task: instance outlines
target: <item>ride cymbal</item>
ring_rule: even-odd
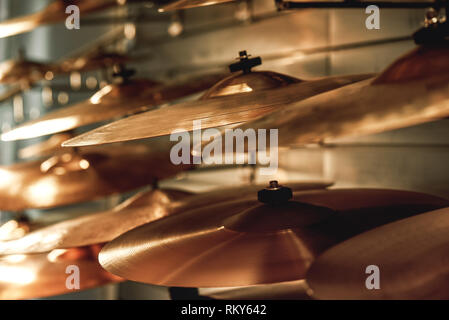
[[[419,47],[398,60],[377,77],[330,91],[288,106],[278,111],[237,127],[243,130],[250,128],[279,129],[278,142],[280,146],[289,146],[320,142],[334,138],[371,134],[415,125],[449,116],[449,62],[447,58],[449,51],[449,45]]]
[[[201,207],[230,200],[240,196],[254,193],[262,187],[261,184],[241,187],[223,189],[189,196],[189,193],[175,190],[157,189],[140,193],[111,210],[67,220],[32,232],[17,240],[0,243],[0,255],[11,254],[21,254],[45,252],[55,249],[77,247],[107,242],[136,227],[178,212]],[[326,188],[330,183],[309,182],[291,183],[292,190],[308,190]]]
[[[251,68],[261,63],[260,57],[250,59],[244,50],[240,55],[240,62],[230,65],[230,70],[236,73],[224,79],[211,88],[200,100],[176,104],[168,108],[146,112],[116,121],[66,141],[62,146],[79,146],[94,145],[169,135],[174,132],[190,131],[194,129],[194,120],[201,121],[202,129],[240,123],[256,119],[286,105],[309,97],[314,95],[369,78],[372,75],[356,75],[328,78],[310,81],[304,81],[285,75],[273,72],[251,72]]]
[[[310,286],[313,297],[322,299],[449,299],[449,208],[445,208],[385,225],[359,235],[353,238],[341,243],[325,252],[315,261],[307,274],[307,281]],[[368,278],[374,271],[366,272],[368,266],[378,266],[378,272],[380,288],[368,290],[367,283],[372,284]]]
[[[15,255],[0,257],[0,299],[26,299],[39,298],[63,294],[70,293],[116,282],[123,281],[123,279],[113,275],[103,269],[99,264],[97,258],[101,245],[94,245],[94,246],[64,250],[55,250],[45,254],[25,255]],[[79,288],[69,286],[67,283],[72,284],[69,277],[74,271],[73,266],[78,267],[79,283]]]
[[[89,100],[49,113],[38,119],[23,124],[1,135],[2,140],[7,141],[26,139],[66,131],[90,124],[108,120],[155,108],[159,105],[165,103],[205,90],[225,76],[221,74],[211,74],[171,84],[158,84],[154,81],[142,79],[130,79],[118,84],[111,84],[104,87],[92,96]]]
[[[294,192],[292,201],[288,200],[291,190],[279,187],[274,183],[257,196],[264,204],[255,199],[255,195],[237,200],[179,213],[139,227],[120,236],[107,244],[100,253],[99,261],[106,270],[130,280],[160,285],[188,287],[215,287],[255,285],[303,279],[308,268],[318,254],[335,244],[374,227],[419,213],[446,206],[448,201],[437,197],[413,192],[367,189],[348,189]]]
[[[192,167],[188,165],[174,165],[170,161],[165,148],[157,148],[154,144],[150,147],[143,145],[123,145],[119,147],[109,147],[92,150],[80,150],[76,152],[68,152],[54,156],[44,161],[33,161],[0,167],[0,210],[18,211],[28,208],[48,208],[82,202],[100,198],[112,194],[131,190],[145,185],[149,185],[160,179],[168,177]]]

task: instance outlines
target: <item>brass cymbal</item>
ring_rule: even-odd
[[[71,219],[36,230],[17,240],[0,243],[0,255],[11,254],[23,254],[45,252],[55,249],[77,247],[108,242],[127,231],[144,224],[178,212],[209,205],[229,200],[239,196],[251,194],[262,188],[261,184],[241,187],[224,189],[189,196],[187,192],[165,189],[158,189],[140,193],[111,210]],[[328,183],[304,182],[300,183],[292,183],[292,189],[297,190],[305,190],[323,188],[328,187]]]
[[[255,199],[255,195],[202,208],[195,209],[167,217],[139,227],[122,235],[105,245],[99,256],[100,264],[110,272],[130,280],[161,285],[189,287],[217,287],[254,285],[303,279],[308,268],[318,254],[335,244],[374,227],[422,212],[446,206],[449,201],[437,197],[413,192],[367,189],[322,190],[295,192],[292,201],[288,201],[288,190],[272,185],[260,195],[260,199],[271,204],[262,204]]]
[[[286,85],[282,81],[279,88],[266,90],[252,90],[250,86],[243,83],[234,88],[238,89],[237,94],[231,90],[227,90],[230,94],[224,96],[220,95],[210,99],[204,99],[176,104],[168,108],[141,113],[103,126],[64,142],[62,146],[79,146],[94,145],[147,138],[168,135],[176,131],[193,131],[193,120],[200,120],[203,129],[245,122],[270,113],[290,103],[355,82],[368,78],[370,75],[350,75],[352,76],[332,77],[318,80],[302,81]],[[260,72],[251,72],[257,78]],[[219,91],[224,92],[221,86]],[[154,124],[149,127],[148,123]],[[264,79],[266,74],[262,73]]]
[[[419,47],[398,60],[377,77],[346,86],[290,105],[278,111],[242,125],[238,128],[245,130],[249,128],[279,129],[279,146],[285,146],[298,145],[325,141],[327,139],[376,133],[415,125],[449,116],[449,62],[447,58],[449,51],[449,46],[439,46]]]
[[[198,7],[206,6],[224,3],[229,2],[233,2],[236,0],[178,0],[164,6],[158,9],[159,12],[163,12],[176,10],[180,10]]]
[[[295,280],[297,281],[292,281],[269,284],[238,287],[214,288],[199,288],[199,295],[221,300],[311,300],[307,293],[309,289],[308,288],[305,280]]]
[[[45,73],[52,70],[52,66],[47,64],[26,60],[21,58],[19,59],[8,60],[0,63],[0,83],[5,84],[12,84],[24,82],[33,83],[40,80],[44,78]]]
[[[100,51],[77,57],[69,58],[64,60],[58,64],[53,65],[53,67],[57,73],[68,73],[76,71],[79,72],[83,72],[111,67],[117,64],[123,64],[130,61],[132,59],[128,56],[123,54],[115,53],[108,53]]]
[[[59,133],[52,136],[48,139],[42,142],[27,146],[23,148],[18,151],[18,157],[22,159],[29,158],[39,157],[43,157],[51,155],[56,153],[61,150],[61,143],[73,137],[73,133],[62,132],[64,133]]]
[[[94,245],[94,246],[64,250],[54,250],[49,253],[30,255],[15,255],[0,257],[0,299],[26,299],[39,298],[62,294],[70,293],[124,280],[113,275],[103,269],[99,264],[97,258],[101,245]],[[67,284],[69,276],[73,273],[73,269],[68,269],[69,266],[75,266],[79,268],[79,289],[70,289]]]
[[[68,152],[56,155],[44,161],[33,161],[0,167],[0,210],[18,211],[28,208],[48,208],[92,200],[108,195],[134,189],[145,185],[152,184],[156,180],[168,177],[192,167],[188,165],[175,165],[170,162],[165,149],[161,149],[154,145],[150,147],[142,145],[123,145],[119,147],[108,147],[94,150],[80,150],[76,152]]]
[[[147,110],[155,109],[158,105],[172,101],[204,90],[225,76],[221,74],[211,74],[171,84],[158,84],[152,80],[140,79],[130,79],[118,84],[111,84],[104,87],[93,95],[89,100],[49,113],[38,119],[23,124],[1,135],[2,140],[6,141],[26,139],[65,131],[77,128],[83,126],[120,117]]]
[[[24,16],[15,18],[0,22],[0,38],[3,38],[31,31],[37,27],[43,25],[65,21],[67,17],[65,11],[68,4],[62,0],[56,0],[51,3],[45,8],[38,12]],[[102,10],[119,4],[117,0],[75,0],[70,2],[70,4],[79,6],[80,14],[84,14]]]
[[[341,243],[325,252],[314,262],[307,275],[307,281],[311,288],[313,297],[322,299],[449,299],[449,267],[448,258],[449,236],[449,207],[426,213],[382,226]],[[372,264],[379,268],[380,289],[374,289],[368,290],[366,286],[367,279],[373,272],[366,273],[366,268]]]

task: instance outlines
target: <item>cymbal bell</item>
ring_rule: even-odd
[[[175,165],[171,163],[166,153],[170,145],[159,147],[154,144],[150,147],[143,145],[127,145],[90,150],[71,151],[56,155],[44,161],[39,160],[21,163],[0,167],[0,210],[18,211],[28,208],[48,208],[82,202],[100,198],[111,194],[123,192],[154,183],[154,181],[174,175],[192,167],[188,165]]]
[[[67,5],[63,0],[56,0],[51,3],[45,8],[38,12],[24,16],[15,18],[0,22],[0,38],[3,38],[31,31],[37,27],[43,25],[66,21],[67,15],[65,12]],[[80,14],[85,14],[102,10],[117,5],[119,1],[113,0],[76,0],[69,2],[71,4],[79,6]]]
[[[46,252],[56,249],[78,247],[107,242],[136,227],[178,212],[194,208],[202,207],[232,199],[236,197],[253,193],[260,189],[262,185],[251,185],[242,187],[224,189],[193,195],[183,191],[166,189],[158,189],[142,192],[122,203],[113,209],[60,222],[34,231],[17,240],[0,243],[0,255],[13,254],[24,254]],[[324,188],[331,184],[327,183],[310,182],[303,182],[299,183],[292,183],[293,190],[304,190]]]
[[[371,75],[350,75],[352,76],[332,77],[323,79],[307,81],[299,81],[287,85],[282,81],[277,89],[263,89],[253,91],[250,86],[242,82],[238,87],[240,91],[225,90],[231,94],[216,96],[210,99],[180,103],[167,108],[145,112],[103,126],[64,142],[62,146],[79,146],[94,145],[147,138],[168,135],[176,131],[193,131],[193,120],[200,120],[202,129],[217,127],[249,121],[270,113],[290,103],[333,89],[368,78]],[[223,87],[219,86],[220,92],[223,93]],[[259,75],[258,71],[250,73]],[[266,77],[266,73],[262,73],[262,77]],[[236,79],[232,75],[232,82]],[[148,127],[148,123],[155,124]]]
[[[259,194],[259,200],[269,203],[260,203],[255,195],[210,206],[190,210],[149,223],[123,234],[106,245],[99,254],[99,262],[106,270],[129,280],[159,285],[189,287],[219,287],[256,285],[303,279],[307,270],[316,257],[325,250],[335,244],[377,226],[426,211],[446,206],[448,201],[434,196],[404,191],[365,189],[322,190],[294,192],[293,199],[289,201],[286,189],[271,185],[268,193]]]
[[[307,281],[312,291],[312,297],[321,299],[449,299],[449,266],[448,261],[449,231],[449,207],[425,213],[382,226],[359,235],[339,244],[325,252],[315,261],[307,274]],[[380,288],[368,290],[366,285],[368,276],[375,274],[371,271],[365,272],[370,265],[378,267],[380,283]]]
[[[211,74],[165,85],[157,83],[151,80],[143,79],[130,79],[118,84],[111,84],[104,87],[93,95],[90,99],[68,107],[49,113],[38,119],[23,124],[1,135],[2,140],[9,141],[27,139],[70,130],[87,125],[112,119],[148,110],[155,109],[158,105],[172,101],[204,90],[224,77],[222,74]]]
[[[178,0],[164,6],[158,9],[159,12],[164,12],[176,10],[182,10],[186,9],[199,7],[212,5],[224,3],[229,2],[233,2],[236,0]]]
[[[445,45],[419,47],[399,59],[376,78],[366,80],[333,90],[290,105],[275,112],[250,122],[243,124],[237,128],[244,130],[250,128],[279,129],[279,146],[288,146],[324,142],[329,139],[378,133],[415,125],[443,118],[449,116],[449,63],[447,59],[449,52],[449,46]]]
[[[102,245],[94,245],[94,246],[64,250],[55,250],[45,254],[25,255],[15,255],[0,257],[0,299],[28,299],[39,298],[63,294],[70,293],[124,280],[107,272],[98,264],[97,257]],[[74,271],[68,267],[75,266],[79,269],[79,288],[75,288],[71,289],[67,284],[68,278]]]

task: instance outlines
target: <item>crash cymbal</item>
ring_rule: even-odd
[[[230,70],[237,72],[213,87],[198,101],[180,103],[168,108],[146,112],[117,121],[86,133],[65,142],[62,146],[78,146],[93,145],[147,138],[171,134],[176,131],[193,131],[193,120],[200,120],[203,129],[234,124],[256,119],[285,105],[317,94],[368,78],[371,75],[355,75],[329,78],[311,81],[304,81],[274,72],[250,72],[250,68],[261,63],[259,58],[249,58],[244,50],[240,55],[240,62],[230,65]],[[152,122],[152,126],[147,125]]]
[[[263,285],[257,285],[241,287],[211,288],[199,288],[199,295],[221,300],[311,300],[307,293],[309,289],[308,288],[305,280],[295,280],[297,281],[292,281]]]
[[[164,12],[178,10],[188,9],[198,7],[214,5],[229,2],[233,2],[236,0],[179,0],[173,2],[158,9],[159,12]]]
[[[49,253],[32,255],[15,255],[0,257],[0,299],[26,299],[39,298],[75,292],[111,283],[122,281],[122,279],[111,274],[104,270],[98,263],[97,258],[101,245],[94,245],[94,246],[64,250],[55,250]],[[79,288],[72,288],[66,284],[75,284],[71,280],[70,276],[75,274],[73,266],[77,267],[79,271]]]
[[[63,133],[59,133],[52,136],[48,139],[42,142],[27,146],[23,148],[18,151],[18,157],[22,159],[29,158],[39,157],[43,157],[51,155],[56,153],[61,150],[61,143],[73,137],[72,133],[65,132]]]
[[[65,11],[68,5],[78,5],[81,14],[85,14],[98,11],[117,5],[121,1],[113,0],[75,0],[68,3],[63,0],[56,0],[49,4],[47,7],[40,11],[32,14],[0,22],[0,38],[3,38],[31,31],[39,26],[53,23],[65,21],[68,16]]]
[[[168,177],[192,167],[188,165],[175,165],[170,162],[167,149],[159,148],[154,145],[150,147],[141,145],[125,145],[118,147],[108,147],[94,150],[81,150],[77,153],[69,152],[56,155],[44,161],[34,161],[21,163],[0,167],[0,210],[18,211],[28,208],[47,208],[65,205],[97,199],[104,196],[129,190],[153,183],[157,180]]]
[[[172,214],[178,212],[210,205],[253,193],[262,188],[261,184],[240,187],[223,189],[190,196],[187,192],[165,189],[158,189],[140,193],[111,210],[64,221],[32,232],[20,239],[0,243],[0,255],[45,252],[55,249],[77,247],[107,242],[136,227]],[[309,182],[291,183],[292,190],[305,190],[325,188],[330,183]]]
[[[307,280],[312,290],[312,295],[319,299],[449,299],[449,265],[448,260],[449,232],[449,208],[445,208],[385,225],[357,236],[339,244],[325,252],[315,261],[307,275]],[[378,266],[380,289],[367,290],[367,279],[374,271],[365,272],[369,265]]]
[[[99,261],[106,270],[130,280],[167,286],[206,287],[244,286],[303,279],[308,268],[318,254],[333,245],[371,228],[409,216],[447,205],[447,200],[423,194],[402,191],[362,189],[324,190],[294,192],[292,201],[288,200],[291,190],[272,184],[257,195],[262,203],[257,200],[255,195],[184,212],[164,218],[129,231],[110,242],[103,248],[99,256]]]
[[[2,140],[7,141],[32,138],[65,131],[91,124],[112,119],[123,116],[156,108],[159,105],[165,103],[199,92],[203,91],[224,77],[222,74],[212,74],[164,85],[150,80],[140,79],[130,79],[118,84],[111,84],[104,87],[92,96],[89,100],[49,113],[38,119],[26,123],[10,131],[5,133],[1,136]]]
[[[298,103],[292,104],[278,111],[251,122],[246,123],[238,128],[245,130],[249,128],[279,129],[279,146],[285,146],[298,145],[324,141],[335,138],[371,134],[415,125],[449,116],[449,62],[447,58],[449,51],[449,45],[419,47],[395,62],[380,75],[375,78],[363,81],[321,94]]]

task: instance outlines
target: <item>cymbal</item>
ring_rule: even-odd
[[[79,146],[94,145],[147,138],[168,135],[176,131],[193,131],[193,120],[201,120],[202,129],[240,123],[261,117],[283,107],[287,104],[333,89],[368,78],[370,75],[355,75],[329,78],[307,81],[298,81],[288,84],[284,82],[277,88],[272,89],[264,87],[255,91],[245,82],[250,76],[243,74],[244,81],[235,87],[234,78],[228,78],[232,81],[231,87],[225,90],[219,85],[219,95],[206,94],[214,98],[204,99],[176,104],[167,108],[141,113],[103,126],[64,142],[62,146]],[[266,74],[255,72],[250,72],[251,77],[257,78],[261,77],[266,78]],[[275,73],[276,78],[280,75]],[[147,125],[152,122],[152,126]]]
[[[303,279],[308,268],[318,254],[335,244],[374,227],[422,212],[447,206],[448,200],[414,192],[368,189],[317,190],[293,193],[293,200],[288,202],[289,190],[273,184],[257,196],[265,203],[260,203],[254,195],[214,205],[190,210],[143,225],[122,235],[105,245],[99,256],[100,263],[106,270],[129,280],[159,285],[189,287],[219,287],[264,284]]]
[[[221,300],[311,300],[307,293],[309,289],[308,288],[305,280],[295,280],[297,281],[292,281],[261,285],[257,285],[241,287],[213,288],[199,288],[199,295]]]
[[[127,55],[112,52],[110,53],[100,51],[77,57],[70,58],[66,59],[59,63],[54,65],[53,66],[57,73],[68,73],[76,71],[79,72],[83,72],[111,67],[117,64],[123,64],[130,61],[132,59]]]
[[[26,60],[21,58],[19,59],[14,59],[5,61],[0,63],[0,83],[5,84],[12,84],[24,82],[31,83],[38,81],[44,78],[45,73],[52,70],[52,66],[47,64]]]
[[[67,3],[62,0],[56,0],[51,3],[45,8],[38,12],[24,16],[15,18],[0,22],[0,38],[3,38],[31,31],[37,27],[43,25],[65,21],[68,15],[65,12],[67,5]],[[70,2],[70,4],[79,6],[80,14],[84,14],[102,10],[114,6],[118,4],[118,1],[114,0],[75,0]]]
[[[27,146],[23,148],[18,151],[18,157],[22,159],[29,158],[39,157],[43,157],[51,155],[56,153],[61,150],[61,143],[73,137],[73,133],[63,132],[64,133],[59,133],[52,136],[48,139],[42,142]]]
[[[163,12],[176,10],[180,10],[198,7],[219,4],[229,2],[233,2],[236,0],[178,0],[164,6],[158,9],[159,12]]]
[[[314,262],[307,275],[307,280],[315,298],[324,299],[449,299],[449,266],[448,261],[449,231],[449,208],[444,208],[385,225],[367,232],[341,243],[325,252]],[[373,272],[365,273],[366,268],[372,264],[379,268],[380,289],[368,290],[366,286],[367,279]]]
[[[449,52],[449,46],[436,46],[418,47],[398,60],[377,77],[336,89],[288,106],[254,121],[243,124],[239,128],[243,130],[250,128],[279,129],[278,146],[285,146],[298,145],[319,142],[334,138],[372,134],[415,125],[435,120],[449,116],[449,63],[447,59]]]
[[[90,99],[74,105],[49,113],[38,119],[23,124],[1,135],[2,140],[7,141],[26,139],[65,131],[77,128],[83,126],[120,117],[147,110],[155,109],[158,105],[172,101],[204,90],[224,77],[222,74],[211,74],[167,85],[157,83],[151,80],[141,79],[130,79],[118,84],[111,84],[104,87],[93,95]]]
[[[202,207],[221,202],[240,196],[254,193],[262,187],[260,184],[234,188],[227,188],[195,195],[176,190],[164,189],[157,189],[140,193],[111,210],[71,219],[36,230],[15,241],[0,242],[0,255],[11,254],[25,254],[51,251],[55,249],[77,247],[107,242],[136,227],[178,212],[194,208]],[[292,183],[292,189],[297,190],[305,190],[323,188],[327,187],[330,183],[308,182]]]
[[[44,161],[32,161],[0,167],[0,210],[18,211],[28,208],[48,208],[82,202],[100,198],[111,194],[123,192],[154,183],[156,180],[172,176],[181,171],[192,167],[188,165],[175,165],[170,162],[166,150],[153,145],[151,147],[142,145],[124,145],[93,150],[80,150],[76,152],[68,152],[56,155]]]
[[[98,263],[97,258],[101,245],[94,245],[94,246],[64,250],[55,250],[49,253],[32,255],[15,255],[0,257],[0,299],[26,299],[39,298],[74,292],[124,280],[105,271]],[[70,276],[74,273],[72,269],[68,269],[69,266],[75,266],[79,268],[79,289],[71,289],[66,284]]]

